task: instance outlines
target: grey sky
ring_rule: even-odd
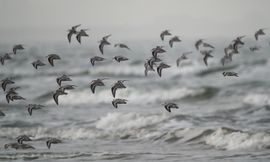
[[[168,28],[176,35],[189,38],[208,37],[233,37],[240,34],[251,34],[258,28],[270,27],[269,14],[270,16],[270,0],[0,0],[0,41],[11,40],[21,41],[26,40],[61,40],[66,33],[66,31],[71,25],[82,24],[84,28],[90,28],[89,33],[96,39],[105,34],[112,34],[120,39],[139,39],[152,38],[159,34],[161,30]]]

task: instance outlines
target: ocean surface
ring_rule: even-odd
[[[74,41],[70,45],[66,42],[60,43],[25,43],[25,49],[12,56],[12,60],[7,60],[4,66],[0,66],[0,80],[8,77],[13,79],[16,83],[7,87],[20,86],[19,94],[28,100],[22,101],[17,101],[7,104],[3,90],[0,91],[0,109],[7,115],[0,118],[0,162],[15,161],[56,162],[67,161],[71,162],[84,161],[126,161],[143,162],[152,161],[173,162],[186,161],[195,162],[224,161],[245,162],[270,161],[270,47],[266,38],[256,42],[247,37],[245,46],[240,48],[240,54],[233,55],[233,62],[222,66],[219,60],[224,56],[223,48],[231,42],[227,40],[210,40],[206,41],[215,45],[214,58],[210,58],[208,68],[204,65],[201,54],[194,47],[194,41],[175,43],[173,48],[168,47],[168,41],[163,42],[159,41],[125,41],[131,50],[120,49],[113,46],[104,46],[104,56],[107,60],[102,63],[98,63],[93,67],[90,63],[90,57],[97,56],[102,56],[98,49],[97,41],[88,41],[82,40],[82,46]],[[160,55],[161,59],[172,67],[164,70],[161,78],[154,72],[150,72],[148,76],[144,77],[144,60],[151,56],[150,50],[158,45],[165,45],[166,53]],[[52,97],[53,93],[58,87],[55,79],[63,74],[68,74],[72,78],[72,82],[63,82],[63,84],[73,84],[77,86],[75,90],[69,90],[68,95],[59,97],[59,106],[56,105]],[[16,142],[16,137],[23,134],[32,135],[33,141],[25,143],[35,146],[36,150],[24,150],[4,149],[4,144]],[[113,99],[110,88],[118,80],[126,79],[126,89],[118,90],[116,96],[120,98],[128,99],[128,105],[120,105],[118,109],[114,108],[111,103]],[[97,88],[95,95],[90,91],[89,83],[94,79],[106,77],[110,79],[104,81],[106,86]],[[42,110],[34,110],[32,117],[28,114],[26,105],[32,103],[46,105]],[[51,67],[46,60],[46,56],[52,53],[58,54],[63,59],[55,62],[55,66]],[[179,104],[180,109],[172,109],[172,113],[167,112],[161,104],[170,101]],[[176,60],[185,51],[193,51],[180,67],[176,67]],[[60,144],[52,144],[50,151],[46,145],[46,141],[48,137],[60,138],[64,142]],[[11,52],[14,44],[0,44],[0,53]],[[38,58],[47,64],[37,70],[30,64]],[[117,55],[122,55],[131,59],[129,61],[117,63],[111,59]],[[222,72],[233,71],[238,73],[240,77],[223,77]],[[249,46],[256,44],[262,47],[260,51],[254,53],[249,51]]]

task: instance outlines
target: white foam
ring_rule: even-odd
[[[217,148],[229,150],[246,149],[254,148],[258,148],[258,149],[262,148],[267,144],[269,144],[270,140],[270,135],[265,133],[249,133],[237,131],[229,131],[225,129],[219,128],[214,132],[210,135],[205,138],[205,140],[206,144],[211,145]]]
[[[247,104],[253,105],[257,106],[270,105],[270,97],[268,95],[264,94],[248,94],[243,100],[244,103]]]

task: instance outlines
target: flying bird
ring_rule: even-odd
[[[44,108],[42,107],[46,107],[45,106],[38,104],[30,104],[26,106],[28,110],[29,115],[31,116],[32,114],[33,109],[34,110],[38,110]]]
[[[51,148],[51,144],[58,144],[63,142],[59,139],[55,138],[49,138],[46,142],[46,144],[49,150]]]
[[[59,86],[61,86],[61,83],[64,81],[72,81],[72,79],[68,76],[64,74],[63,75],[57,78],[56,81]]]
[[[262,29],[258,29],[260,30],[256,31],[254,36],[255,36],[256,41],[258,41],[259,37],[260,36],[265,35],[265,34],[264,30],[268,29],[266,28]]]
[[[118,108],[118,104],[127,104],[127,101],[129,100],[123,99],[115,99],[112,101],[112,105],[116,108]]]
[[[164,106],[167,111],[171,113],[171,110],[172,108],[177,109],[179,108],[177,104],[173,103],[165,103]]]
[[[85,32],[89,29],[82,29],[77,33],[76,37],[77,41],[81,44],[81,37],[89,37],[89,35]]]
[[[181,41],[178,36],[176,36],[172,37],[169,41],[169,43],[170,47],[173,47],[173,43],[176,42],[181,42]]]
[[[68,30],[67,39],[68,37],[68,41],[70,44],[71,41],[72,35],[76,34],[74,35],[78,34],[77,28],[82,25],[80,24],[78,25],[72,26],[71,29]]]
[[[115,98],[117,88],[118,89],[125,89],[126,87],[124,84],[124,82],[127,80],[119,80],[112,86],[111,91],[114,98]]]
[[[35,69],[38,69],[38,66],[45,66],[46,64],[39,60],[37,60],[31,63]]]
[[[48,61],[52,67],[53,65],[54,67],[54,60],[61,60],[60,56],[56,54],[51,54],[46,57],[48,57]]]
[[[121,63],[119,62],[130,60],[126,57],[122,56],[115,56],[113,59],[118,62]]]
[[[24,48],[22,44],[16,44],[18,45],[14,45],[13,49],[13,53],[16,54],[17,52],[17,50],[23,50]]]
[[[177,67],[181,66],[180,65],[180,62],[183,60],[187,60],[187,58],[188,60],[187,55],[192,53],[192,51],[188,52],[184,52],[176,61]]]
[[[119,43],[114,45],[115,47],[124,48],[130,50],[130,49],[127,45],[122,43]]]
[[[100,62],[105,60],[105,58],[97,56],[93,56],[95,57],[90,58],[90,61],[93,67],[95,64],[95,62]]]
[[[168,31],[170,30],[165,30],[161,32],[160,37],[163,42],[164,40],[165,35],[166,36],[170,36],[172,34]]]
[[[224,72],[222,73],[224,77],[227,76],[232,76],[239,77],[237,73],[235,72]]]
[[[158,75],[161,77],[162,75],[162,69],[169,68],[170,68],[170,66],[162,62],[161,62],[157,68]]]
[[[93,94],[95,93],[95,90],[97,86],[105,86],[105,83],[104,85],[103,80],[108,79],[106,78],[102,78],[104,79],[100,79],[92,80],[90,84],[90,88]]]

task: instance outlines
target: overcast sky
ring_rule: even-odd
[[[164,29],[170,29],[173,34],[188,38],[209,37],[232,37],[244,34],[251,34],[259,28],[270,27],[270,0],[0,0],[0,42],[17,40],[15,41],[32,40],[61,40],[70,26],[78,24],[82,24],[83,28],[90,28],[89,34],[93,36],[93,38],[97,39],[105,34],[112,34],[120,39],[151,39],[159,35],[160,31]]]

